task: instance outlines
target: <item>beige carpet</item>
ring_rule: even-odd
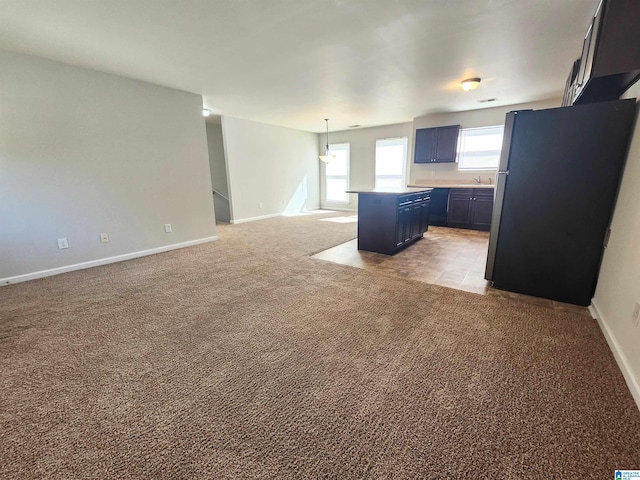
[[[217,242],[131,261],[0,288],[0,478],[288,479],[495,478],[542,479],[613,478],[614,468],[640,468],[640,415],[595,321],[582,316],[490,296],[482,296],[313,259],[307,256],[355,237],[356,225],[319,221],[321,214],[220,227]]]

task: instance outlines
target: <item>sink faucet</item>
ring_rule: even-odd
[[[481,184],[481,177],[480,174],[477,178],[473,177],[473,179],[477,184]]]

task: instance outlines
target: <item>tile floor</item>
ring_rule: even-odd
[[[393,256],[389,256],[371,252],[357,250],[357,238],[314,255],[312,258],[369,270],[374,270],[401,277],[484,295],[496,295],[520,300],[524,302],[561,310],[567,310],[590,315],[586,308],[495,289],[484,279],[489,237],[489,233],[480,231],[431,226],[422,239]]]

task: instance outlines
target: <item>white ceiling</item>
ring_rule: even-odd
[[[159,84],[204,95],[204,105],[216,113],[309,131],[324,132],[324,118],[329,116],[331,131],[346,129],[351,124],[370,126],[406,122],[430,112],[458,111],[561,97],[570,65],[579,55],[584,35],[598,0],[44,0],[0,0],[0,47]],[[462,78],[480,76],[483,82],[476,91],[465,93],[458,87]],[[477,100],[496,97],[498,101],[481,105]]]

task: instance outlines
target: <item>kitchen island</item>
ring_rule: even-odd
[[[358,193],[358,250],[362,250],[391,255],[396,253],[421,238],[428,227],[428,223],[431,188],[402,188],[398,189],[377,189],[348,191],[347,193]]]

